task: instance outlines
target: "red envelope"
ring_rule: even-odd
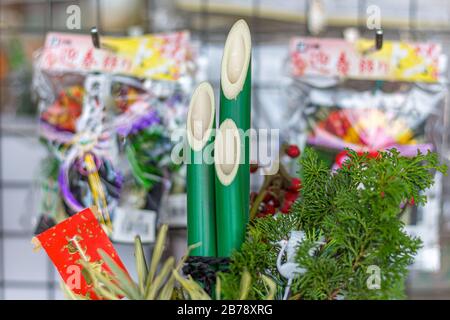
[[[51,228],[36,236],[47,253],[66,284],[74,293],[85,296],[91,299],[100,299],[95,293],[91,284],[87,282],[83,275],[83,268],[78,261],[82,259],[96,266],[106,273],[111,275],[111,271],[101,257],[98,251],[100,248],[111,257],[118,266],[122,268],[124,272],[128,274],[114,247],[93,213],[91,209],[87,208],[70,217]]]

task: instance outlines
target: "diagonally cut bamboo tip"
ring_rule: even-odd
[[[220,126],[217,133],[214,146],[214,156],[216,173],[219,180],[223,185],[230,185],[234,180],[240,164],[241,156],[241,140],[238,129],[235,123],[232,119],[226,119]]]
[[[208,82],[202,82],[193,93],[189,107],[187,119],[187,136],[190,147],[195,151],[200,151],[205,145],[210,137],[213,126],[215,115],[215,106],[214,95],[212,87]]]
[[[224,95],[229,99],[234,99],[243,88],[247,75],[250,64],[251,56],[251,37],[249,28],[246,22],[241,19],[236,22],[231,28],[226,41],[222,60],[221,73],[221,84]]]

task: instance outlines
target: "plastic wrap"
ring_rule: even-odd
[[[157,210],[163,193],[174,188],[171,177],[180,170],[180,165],[175,165],[169,160],[173,144],[170,138],[173,131],[181,129],[185,122],[189,95],[196,73],[189,33],[185,32],[117,38],[101,37],[101,49],[94,48],[90,36],[49,32],[43,49],[36,55],[34,81],[34,90],[39,100],[39,125],[41,140],[49,149],[49,159],[53,159],[57,169],[43,177],[43,181],[51,179],[56,182],[62,205],[54,205],[49,212],[40,212],[48,218],[60,221],[62,212],[69,215],[95,204],[105,216],[113,215],[118,206]],[[89,167],[87,157],[93,162]]]

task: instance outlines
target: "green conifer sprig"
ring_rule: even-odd
[[[313,150],[306,150],[300,161],[300,173],[302,180],[301,196],[293,206],[290,214],[270,216],[253,220],[249,227],[246,240],[239,251],[234,253],[229,274],[221,274],[222,293],[225,298],[233,299],[238,291],[242,272],[247,269],[252,279],[252,288],[248,295],[250,299],[262,298],[267,290],[263,275],[271,277],[277,285],[277,299],[282,297],[287,281],[277,272],[276,261],[280,246],[276,243],[283,239],[288,239],[291,231],[300,230],[305,232],[306,238],[296,249],[296,262],[308,271],[295,277],[291,286],[290,299],[398,299],[404,297],[404,284],[408,269],[421,245],[421,240],[410,236],[405,232],[403,222],[398,218],[404,206],[414,200],[415,204],[422,205],[427,201],[423,191],[432,185],[435,170],[446,173],[446,166],[440,165],[436,153],[418,154],[414,157],[402,157],[396,149],[385,152],[380,152],[378,157],[372,159],[366,154],[360,155],[348,149],[349,158],[337,172],[332,173]],[[378,268],[380,276],[379,288],[369,285],[372,268]]]

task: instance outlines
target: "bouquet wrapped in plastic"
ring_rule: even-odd
[[[58,33],[48,33],[43,49],[36,56],[35,65],[34,88],[39,100],[39,124],[41,140],[49,148],[49,155],[43,164],[47,168],[43,182],[44,186],[52,181],[53,189],[44,198],[53,197],[52,206],[43,206],[44,218],[40,218],[40,231],[69,215],[76,213],[87,207],[96,206],[108,225],[117,208],[122,205],[157,211],[162,191],[172,188],[172,175],[179,171],[180,166],[171,165],[170,157],[172,132],[183,125],[186,114],[189,95],[196,73],[193,50],[188,31],[167,34],[147,35],[136,37],[101,37],[101,48],[95,48],[90,36]],[[133,197],[121,197],[125,192],[132,192]]]
[[[297,143],[310,145],[319,150],[330,164],[341,165],[345,155],[342,151],[346,148],[374,154],[378,151],[396,148],[404,155],[412,156],[419,151],[435,150],[439,145],[439,135],[435,120],[441,115],[445,90],[440,83],[444,66],[440,45],[431,43],[427,44],[385,41],[382,50],[374,50],[372,41],[363,39],[353,43],[338,39],[294,38],[291,43],[289,71],[293,81],[289,89],[289,119],[290,123],[288,133]]]

